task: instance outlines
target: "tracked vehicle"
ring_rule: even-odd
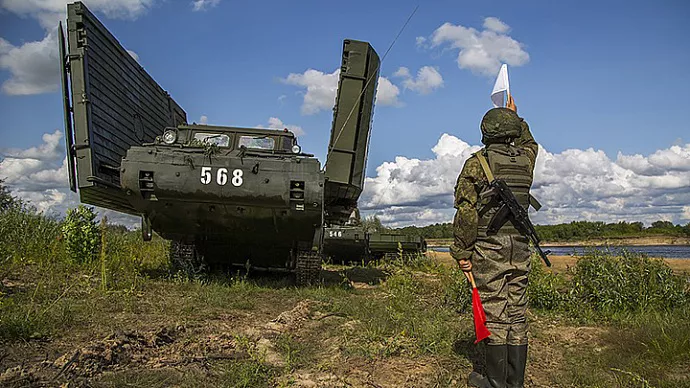
[[[324,168],[314,156],[303,152],[291,131],[187,124],[186,113],[127,52],[117,40],[81,2],[68,4],[67,39],[60,34],[60,50],[70,188],[79,194],[81,202],[141,217],[143,238],[148,241],[154,231],[171,242],[171,261],[184,270],[197,271],[210,264],[234,264],[296,272],[298,283],[309,283],[317,277],[321,268],[324,229],[344,224],[355,207],[363,187],[372,116],[380,62],[378,55],[367,42],[344,40],[341,69],[327,158]]]
[[[343,225],[331,226],[324,229],[323,251],[328,260],[335,263],[367,263],[371,261],[378,261],[385,258],[397,258],[401,255],[406,256],[413,256],[424,254],[427,248],[426,242],[422,237],[406,235],[392,231],[376,232],[367,231],[362,224],[358,209],[354,210],[347,222]]]

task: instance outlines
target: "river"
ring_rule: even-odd
[[[542,248],[550,251],[549,255],[563,256],[572,255],[582,255],[593,249],[605,252],[609,252],[614,254],[619,253],[623,250],[631,252],[647,254],[649,257],[662,258],[677,258],[690,259],[690,245],[651,245],[649,246],[613,246],[609,247],[563,246],[551,246]],[[428,247],[430,251],[449,252],[448,246]]]

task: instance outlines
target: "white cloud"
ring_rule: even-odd
[[[2,86],[3,92],[10,95],[28,95],[46,93],[57,90],[59,83],[59,59],[57,37],[57,25],[59,21],[65,19],[68,0],[0,0],[0,8],[23,17],[35,18],[47,33],[42,40],[29,42],[16,46],[0,37],[0,69],[7,70],[10,74],[10,78],[5,81]],[[92,0],[86,2],[90,10],[96,12],[101,12],[109,18],[134,19],[146,12],[152,5],[155,0]],[[129,53],[138,61],[138,56],[133,52]]]
[[[682,218],[686,220],[690,220],[690,206],[684,206],[683,209],[683,213],[681,217]]]
[[[400,67],[393,75],[394,77],[403,78],[411,78],[411,74],[408,68],[406,67]]]
[[[394,162],[385,162],[375,169],[378,176],[366,178],[364,192],[359,205],[363,209],[381,209],[391,206],[420,206],[441,209],[453,201],[448,202],[448,196],[452,194],[456,179],[464,161],[474,152],[481,148],[477,146],[471,146],[458,138],[444,133],[432,150],[436,157],[429,160],[423,160],[401,156],[397,156]]]
[[[199,120],[199,124],[206,125],[208,124],[208,117],[204,115],[202,115]]]
[[[42,135],[43,142],[41,145],[22,150],[16,150],[12,149],[4,151],[3,153],[10,157],[21,158],[27,158],[51,160],[57,160],[64,156],[64,151],[61,147],[63,134],[60,130],[57,130],[53,133],[46,133]]]
[[[216,6],[220,3],[220,0],[194,0],[192,4],[193,10],[194,11],[201,11],[206,10],[212,8]]]
[[[424,95],[429,93],[438,88],[443,87],[444,81],[437,69],[431,66],[424,66],[418,70],[416,78],[412,77],[408,68],[404,67],[400,67],[393,75],[403,79],[403,88],[412,90]]]
[[[3,83],[2,88],[3,92],[10,95],[26,95],[50,92],[57,90],[59,83],[59,59],[57,39],[57,29],[53,29],[42,41],[29,42],[19,46],[14,46],[0,37],[0,69],[9,71],[11,77]]]
[[[306,91],[301,109],[302,114],[307,115],[315,114],[322,110],[330,110],[334,107],[338,81],[339,69],[329,74],[313,69],[309,69],[302,73],[292,73],[288,75],[284,82],[288,84],[306,88]]]
[[[309,69],[302,73],[291,73],[282,81],[288,84],[300,87],[306,89],[303,98],[303,103],[301,109],[302,114],[307,115],[315,114],[323,110],[330,110],[334,107],[338,84],[339,72],[339,68],[331,73],[326,73],[313,69]],[[393,84],[385,77],[379,77],[376,99],[377,103],[382,105],[397,106],[402,105],[398,100],[399,88]]]
[[[378,81],[376,97],[375,103],[380,105],[387,106],[394,106],[398,107],[403,105],[398,99],[398,97],[400,92],[399,88],[395,85],[388,79],[384,77],[379,77]]]
[[[543,210],[532,214],[533,221],[539,223],[558,223],[576,220],[627,221],[641,221],[648,224],[659,219],[667,219],[677,223],[690,218],[690,144],[656,151],[648,156],[619,154],[616,160],[611,160],[603,151],[591,149],[571,149],[555,154],[540,148],[535,169],[535,179],[532,192],[544,205]],[[397,156],[394,161],[381,164],[376,170],[376,176],[367,178],[359,206],[365,213],[376,214],[392,226],[419,225],[451,221],[453,214],[453,189],[458,175],[466,159],[481,147],[469,145],[455,136],[443,134],[433,150],[435,158],[425,160]]]
[[[495,17],[487,17],[484,21],[483,26],[487,29],[499,33],[503,34],[507,33],[510,29],[510,27],[499,19]]]
[[[138,63],[139,61],[139,55],[135,52],[131,50],[126,50],[128,54],[134,58]]]
[[[261,128],[276,129],[281,130],[286,128],[297,136],[303,136],[307,133],[300,126],[284,124],[283,121],[276,117],[270,117],[266,126],[260,125],[256,127]]]
[[[0,178],[4,178],[7,185],[17,186],[26,191],[40,191],[53,188],[67,181],[67,171],[64,144],[61,131],[57,130],[53,133],[47,133],[43,135],[43,141],[41,145],[23,150],[9,150],[0,164]]]
[[[417,38],[417,44],[431,48],[447,45],[453,50],[458,49],[457,61],[459,68],[468,69],[475,73],[488,76],[495,76],[499,69],[501,64],[505,63],[512,66],[520,66],[526,64],[529,60],[529,54],[523,49],[524,45],[506,34],[510,27],[498,19],[493,17],[485,18],[484,25],[485,29],[481,31],[471,27],[467,27],[446,22],[434,31],[430,38],[431,44],[426,44],[427,40],[421,40]]]
[[[427,40],[427,38],[421,36],[417,36],[419,37],[416,37],[416,46],[418,47],[422,47],[426,44]]]
[[[50,215],[63,216],[68,208],[79,206],[79,196],[69,190],[67,160],[65,156],[65,147],[62,131],[56,130],[55,132],[44,134],[40,145],[22,150],[11,150],[4,152],[4,157],[0,161],[0,179],[4,179],[4,184],[11,190],[11,194],[27,201],[39,211]],[[135,217],[96,207],[96,209],[100,215],[106,215],[110,223],[118,223],[132,227],[138,225],[139,220]]]
[[[66,16],[67,4],[74,1],[68,0],[0,0],[0,7],[21,16],[29,16],[38,20],[42,27],[47,30],[55,28],[60,20],[64,20]],[[155,0],[89,0],[84,2],[90,10],[94,12],[102,12],[107,18],[126,19],[133,20],[145,13],[153,4]]]
[[[533,221],[540,224],[568,222],[576,220],[617,221],[641,221],[647,224],[657,220],[668,220],[676,224],[690,219],[690,143],[656,151],[647,156],[619,154],[613,161],[603,151],[592,149],[571,149],[558,153],[551,153],[540,147],[535,170],[535,179],[532,192],[544,205],[541,211],[532,214]],[[365,189],[360,200],[360,207],[365,215],[377,214],[386,225],[398,227],[412,224],[423,225],[451,221],[454,213],[453,202],[453,190],[458,175],[466,159],[479,149],[480,145],[471,145],[452,135],[443,134],[432,149],[434,157],[429,160],[400,156],[377,167],[375,176],[366,178]],[[69,190],[63,137],[60,131],[43,134],[41,145],[20,150],[4,150],[4,159],[0,161],[0,175],[14,194],[29,201],[41,211],[62,215],[67,208],[78,205],[79,198]],[[110,220],[132,226],[138,222],[136,218],[100,209]],[[301,127],[285,124],[279,118],[271,117],[266,127],[278,129],[287,128],[299,134]]]

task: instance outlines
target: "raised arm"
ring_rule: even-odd
[[[529,154],[533,167],[535,162],[538,151],[538,145],[531,133],[529,126],[525,120],[521,118],[522,122],[522,127],[521,136],[517,138],[514,142],[515,146],[519,147],[525,150]],[[512,110],[517,113],[517,107],[513,98],[512,95],[508,95],[507,108]]]

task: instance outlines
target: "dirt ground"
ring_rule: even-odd
[[[481,355],[472,342],[472,323],[469,313],[451,315],[465,331],[454,341],[452,355],[435,355],[431,352],[410,353],[405,346],[407,333],[400,333],[375,344],[381,347],[374,353],[361,352],[357,338],[380,335],[377,330],[350,315],[331,310],[323,300],[330,298],[357,298],[363,309],[370,305],[365,301],[392,298],[382,285],[386,275],[376,268],[354,268],[322,271],[322,278],[327,287],[302,290],[283,283],[248,291],[241,287],[227,288],[233,295],[224,295],[226,288],[214,289],[212,285],[177,284],[169,280],[154,280],[128,302],[119,307],[118,295],[108,295],[92,305],[104,309],[93,321],[83,318],[54,336],[0,344],[0,387],[115,387],[119,386],[156,387],[220,386],[249,387],[466,387],[466,375],[480,363]],[[571,373],[563,367],[575,356],[598,354],[611,346],[606,339],[612,328],[581,326],[555,318],[529,312],[531,342],[526,387],[557,387],[602,386],[559,382],[560,376]],[[562,270],[575,261],[570,257],[552,257],[555,270]],[[450,266],[455,264],[447,253],[428,253],[437,260]],[[435,282],[434,274],[418,273],[419,277]],[[349,292],[333,288],[334,284],[345,284]],[[621,384],[616,387],[634,386]]]
[[[259,365],[281,371],[271,386],[255,380],[256,386],[323,387],[467,387],[464,378],[471,370],[472,362],[449,364],[445,361],[431,356],[411,357],[400,355],[383,358],[369,358],[349,355],[345,352],[346,340],[334,333],[333,326],[344,332],[356,327],[358,322],[336,315],[322,312],[318,301],[305,299],[261,307],[254,312],[223,314],[204,321],[193,321],[180,325],[145,320],[130,324],[130,329],[116,331],[99,338],[86,338],[68,333],[61,338],[49,341],[17,344],[5,349],[0,364],[4,371],[0,376],[0,386],[13,387],[162,386],[209,386],[203,376],[214,371],[214,363],[223,362],[233,363],[261,360]],[[537,335],[533,335],[526,387],[553,387],[550,376],[551,371],[565,356],[554,344],[569,346],[597,343],[604,329],[566,326],[531,317]],[[319,345],[306,363],[290,368],[290,355],[279,349],[281,338],[286,335],[296,341],[317,341]],[[246,384],[229,386],[254,387],[251,379]],[[470,343],[460,343],[458,348],[471,347]],[[189,376],[199,377],[190,381]]]

